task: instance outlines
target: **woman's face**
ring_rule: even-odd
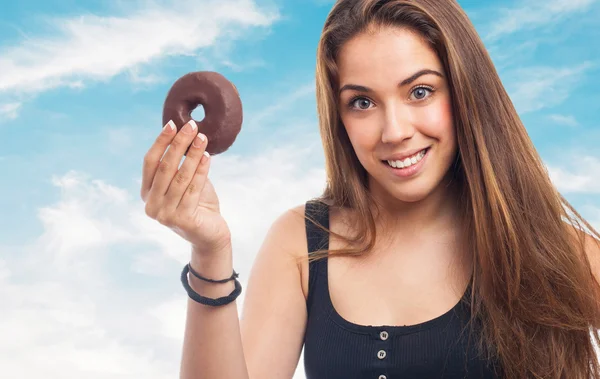
[[[437,54],[417,35],[405,29],[395,28],[382,28],[375,32],[361,34],[348,41],[339,52],[338,61],[340,84],[340,116],[358,158],[368,173],[370,189],[375,197],[388,203],[392,201],[413,202],[422,200],[438,188],[456,157],[457,145],[452,118],[451,101],[445,73]]]

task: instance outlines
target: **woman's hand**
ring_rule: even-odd
[[[199,134],[195,123],[192,119],[178,133],[172,121],[168,123],[144,157],[141,196],[142,200],[146,203],[145,210],[146,214],[169,228],[192,244],[193,251],[207,255],[216,254],[230,247],[231,239],[230,231],[226,222],[220,214],[219,201],[213,186],[207,176],[211,160],[209,154],[204,152],[208,142],[205,135]],[[179,163],[187,150],[186,158],[179,169]]]

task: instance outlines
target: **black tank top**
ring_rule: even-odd
[[[467,344],[470,335],[463,327],[470,316],[466,300],[470,285],[462,299],[453,309],[438,317],[420,324],[405,326],[368,326],[355,324],[344,319],[334,308],[328,291],[328,260],[326,258],[309,264],[309,293],[307,299],[308,320],[304,341],[304,366],[307,379],[430,379],[488,379],[501,378],[494,374],[493,367],[477,356],[474,344]],[[329,235],[306,219],[306,228],[309,254],[320,249],[329,247]],[[329,207],[320,201],[307,201],[306,213],[325,227],[329,229]],[[475,342],[472,335],[469,340]]]

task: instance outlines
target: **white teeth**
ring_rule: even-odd
[[[395,168],[404,168],[409,167],[417,163],[425,156],[426,152],[427,151],[423,150],[411,157],[407,158],[402,161],[398,160],[399,161],[389,161],[388,159],[387,163],[391,166]]]

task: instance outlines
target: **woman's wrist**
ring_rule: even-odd
[[[190,263],[191,268],[201,276],[208,279],[219,280],[230,278],[233,272],[232,253],[231,247],[227,247],[220,251],[209,252],[201,252],[192,248]],[[188,274],[190,286],[197,292],[203,296],[215,298],[229,295],[235,287],[235,283],[233,280],[223,283],[213,283],[202,280],[196,277],[191,272]]]

